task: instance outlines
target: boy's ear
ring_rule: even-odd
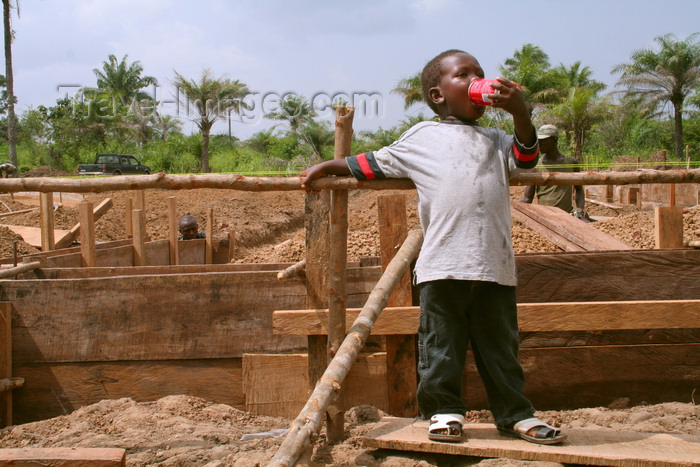
[[[441,90],[439,87],[433,87],[429,89],[428,95],[430,99],[430,100],[436,104],[441,104],[444,100]]]

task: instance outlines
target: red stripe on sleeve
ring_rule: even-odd
[[[356,158],[362,172],[368,180],[376,178],[376,176],[371,169],[365,153],[357,154]]]
[[[516,144],[513,144],[513,147],[514,153],[517,159],[524,162],[528,162],[533,160],[538,156],[539,152],[539,150],[536,151],[532,154],[525,154],[521,152]]]

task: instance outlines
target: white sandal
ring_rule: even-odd
[[[532,443],[546,445],[557,444],[565,440],[567,436],[561,433],[559,429],[550,425],[535,417],[522,420],[514,424],[511,428],[498,426],[498,431],[505,435],[522,439]],[[534,428],[538,428],[534,435],[528,434]]]
[[[465,416],[458,414],[436,414],[431,417],[430,421],[430,425],[428,433],[428,438],[433,441],[454,442],[460,442],[465,440],[463,429],[463,425],[465,421]]]

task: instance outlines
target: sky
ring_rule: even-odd
[[[353,125],[355,131],[388,129],[400,123],[407,115],[432,114],[425,104],[416,104],[405,112],[402,97],[391,92],[401,80],[419,72],[427,61],[444,50],[455,48],[467,51],[479,59],[487,77],[496,78],[501,64],[527,43],[539,46],[549,57],[551,66],[579,61],[593,71],[593,78],[613,88],[618,76],[610,74],[614,66],[629,61],[632,51],[655,46],[654,37],[671,33],[681,40],[700,30],[700,0],[406,0],[356,0],[350,1],[266,0],[19,0],[19,18],[13,10],[13,56],[17,112],[55,104],[58,98],[75,98],[79,87],[96,85],[95,73],[112,53],[120,60],[126,55],[128,63],[139,61],[145,75],[157,78],[159,86],[146,90],[160,101],[159,112],[181,119],[185,133],[195,132],[192,113],[183,105],[176,105],[175,73],[196,81],[207,68],[215,76],[243,82],[252,91],[245,101],[253,107],[242,116],[233,115],[230,126],[233,135],[243,139],[281,123],[263,116],[276,108],[278,100],[289,93],[303,96],[317,107],[318,118],[332,120],[333,112],[328,104],[337,96],[357,107]],[[221,119],[212,132],[228,134],[229,124]]]

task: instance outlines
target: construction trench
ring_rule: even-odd
[[[407,427],[398,422],[415,416],[417,307],[410,279],[410,263],[419,251],[422,234],[406,229],[405,200],[401,195],[379,197],[380,258],[347,263],[347,192],[354,189],[413,189],[406,180],[360,182],[349,179],[322,179],[313,184],[320,192],[306,194],[307,254],[303,264],[229,264],[232,238],[177,241],[175,207],[169,206],[171,233],[167,240],[148,241],[145,235],[143,190],[215,188],[230,190],[268,191],[300,189],[298,178],[258,178],[224,175],[158,175],[88,179],[0,179],[0,192],[37,191],[42,193],[42,253],[2,260],[8,266],[0,270],[0,428],[56,417],[107,398],[129,397],[137,401],[152,401],[168,395],[186,394],[223,403],[255,414],[281,416],[296,420],[270,465],[303,465],[304,455],[325,423],[328,437],[342,436],[344,408],[371,404],[394,417],[397,433]],[[578,235],[566,224],[577,220],[526,206],[513,214],[569,242],[566,253],[516,255],[521,355],[527,381],[526,394],[540,410],[604,406],[626,397],[630,404],[686,401],[700,379],[700,249],[684,247],[678,244],[678,206],[657,207],[657,249],[633,250],[609,237]],[[131,239],[97,244],[94,240],[94,218],[101,206],[80,205],[79,247],[56,248],[51,219],[51,192],[100,192],[132,189],[135,209],[126,213]],[[687,170],[558,174],[522,174],[510,184],[577,184],[602,187],[622,185],[641,198],[650,186],[673,184],[679,193],[686,184],[697,202],[700,169]],[[383,434],[367,445],[395,449],[431,450],[462,455],[504,455],[503,448],[469,450],[426,442],[381,441]],[[464,371],[466,405],[475,410],[488,408],[472,357]],[[592,461],[591,454],[564,452],[534,458],[561,462]],[[533,454],[511,454],[515,458],[532,459]]]

